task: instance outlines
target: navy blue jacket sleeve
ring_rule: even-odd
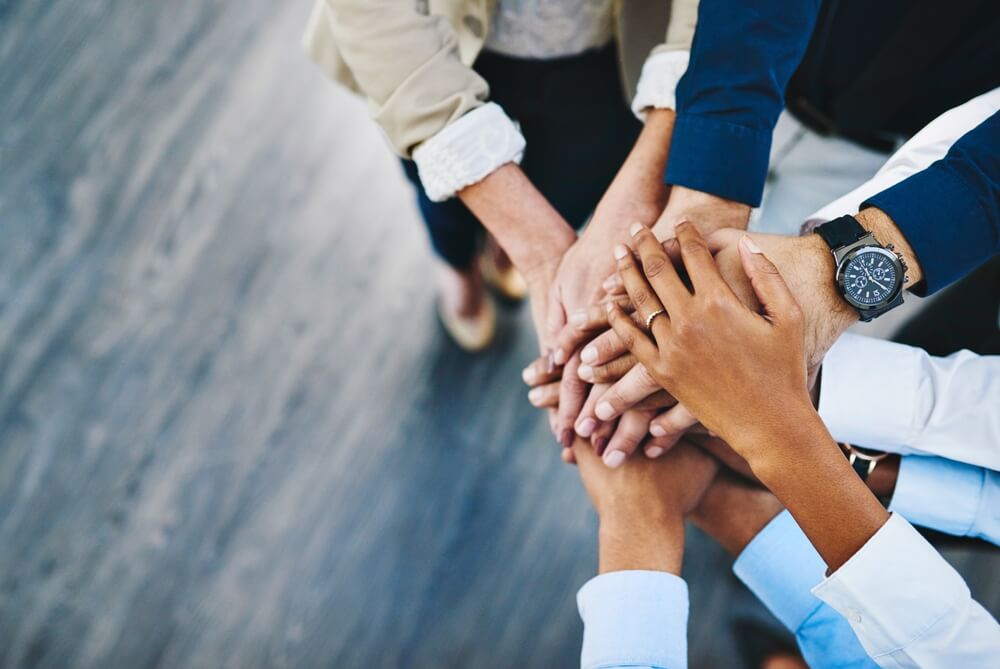
[[[923,271],[926,293],[932,293],[952,283],[1000,252],[1000,111],[957,140],[945,157],[923,170],[867,200],[861,207],[875,206],[889,215],[913,248]]]
[[[701,0],[688,69],[677,85],[677,113],[665,181],[756,206],[760,203],[766,176],[773,128],[784,105],[784,92],[808,45],[822,3],[818,0]]]

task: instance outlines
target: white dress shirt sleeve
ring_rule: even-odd
[[[664,572],[635,570],[611,572],[597,576],[586,583],[577,594],[578,609],[584,624],[581,669],[616,669],[622,667],[633,669],[684,669],[687,665],[687,648],[686,633],[689,605],[687,584],[680,577]]]
[[[631,108],[634,114],[641,120],[645,120],[645,111],[651,108],[660,109],[676,109],[676,87],[688,67],[690,52],[682,50],[654,52],[645,62],[644,62]]]
[[[979,356],[965,350],[944,358],[931,356],[921,349],[864,336],[844,334],[825,356],[821,378],[819,413],[835,439],[861,446],[905,454],[934,455],[995,470],[1000,467],[1000,356]]]
[[[899,471],[889,510],[900,514],[911,523],[957,536],[967,536],[982,539],[1000,546],[1000,472],[940,458],[921,456],[906,456],[901,459]]]
[[[418,146],[413,152],[413,159],[416,164],[422,185],[429,199],[435,202],[447,200],[464,188],[478,182],[503,165],[511,162],[520,163],[526,144],[525,140],[516,125],[498,104],[490,102],[467,113]]]
[[[925,668],[989,667],[995,665],[1000,653],[1000,625],[981,605],[974,601],[964,580],[918,532],[899,514],[892,514],[884,526],[844,565],[812,590],[814,594],[847,618],[857,637],[874,661],[884,668],[920,667]]]
[[[1000,110],[1000,86],[942,114],[926,126],[898,149],[871,179],[849,193],[826,205],[807,219],[807,226],[814,226],[841,216],[855,214],[862,202],[924,169],[937,160],[941,159],[958,139]]]

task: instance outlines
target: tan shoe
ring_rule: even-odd
[[[497,320],[496,309],[492,298],[488,294],[483,297],[481,305],[477,313],[471,316],[462,316],[445,308],[442,299],[438,298],[437,307],[438,314],[443,326],[457,345],[466,351],[472,353],[483,351],[492,343],[496,332]]]
[[[527,284],[518,270],[512,265],[503,268],[499,267],[493,254],[488,251],[482,254],[479,259],[479,265],[485,283],[504,299],[511,301],[521,301],[527,296],[528,292]]]

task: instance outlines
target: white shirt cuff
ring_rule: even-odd
[[[943,620],[956,616],[971,604],[971,594],[964,580],[918,532],[900,514],[892,514],[888,520],[862,548],[834,573],[813,589],[813,593],[845,617],[868,653],[878,662],[880,655],[892,654],[918,641]]]
[[[454,196],[458,191],[483,179],[502,165],[512,162],[520,163],[526,144],[525,140],[515,124],[496,103],[487,103],[463,115],[413,150],[413,156],[425,191],[429,199],[436,202],[444,201]]]
[[[632,666],[662,667],[670,669],[687,667],[686,632],[689,606],[687,585],[680,577],[663,572],[634,570],[605,573],[591,579],[577,593],[578,610],[584,623],[584,631],[581,661],[581,669]]]
[[[786,509],[769,522],[751,541],[738,556],[733,566],[733,572],[775,616],[783,625],[794,633],[821,603],[811,592],[812,588],[822,581],[827,566]]]
[[[676,109],[676,86],[687,69],[690,55],[689,51],[668,51],[653,54],[644,62],[631,109],[640,120],[645,120],[645,111],[650,108],[663,109]]]
[[[820,391],[819,414],[835,439],[860,446],[897,452],[909,452],[919,430],[917,417],[927,412],[917,405],[921,399],[921,351],[913,347],[849,333],[841,336],[828,351],[823,362]]]

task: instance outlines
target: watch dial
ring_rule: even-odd
[[[844,290],[850,298],[862,305],[877,305],[887,300],[895,294],[899,279],[895,265],[885,253],[877,251],[862,251],[853,257],[844,268],[842,275]]]

